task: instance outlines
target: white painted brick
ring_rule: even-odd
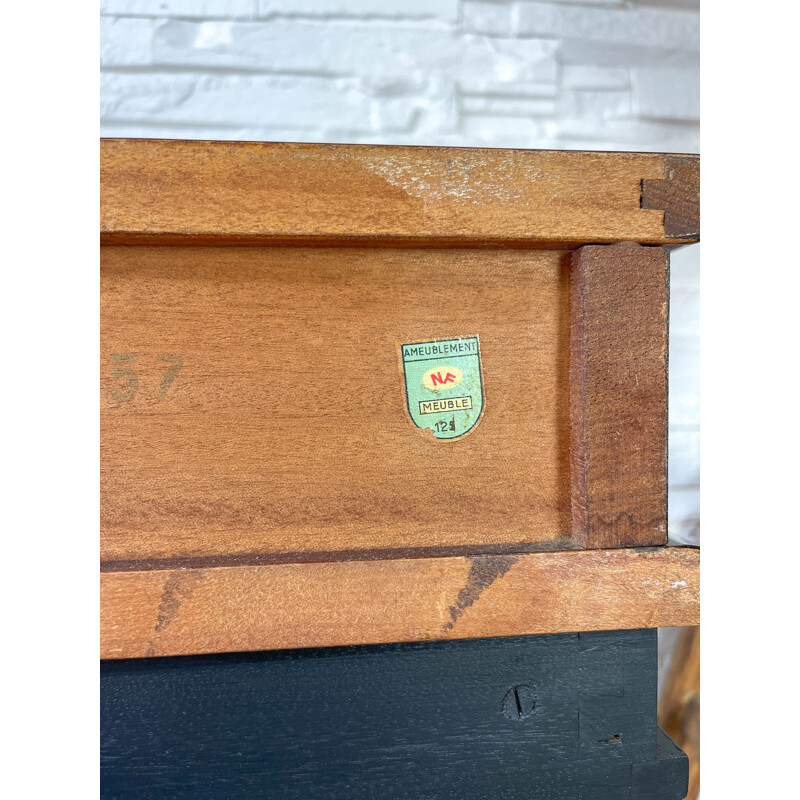
[[[100,55],[101,65],[106,67],[113,66],[150,66],[153,61],[153,43],[156,30],[164,21],[143,18],[120,20],[109,17],[100,17]]]
[[[279,16],[300,16],[330,18],[362,18],[417,19],[436,20],[452,24],[456,22],[458,15],[458,0],[255,0],[258,4],[258,16],[264,18]]]
[[[697,126],[651,121],[578,117],[557,118],[555,122],[560,138],[587,143],[603,143],[603,149],[641,150],[651,152],[679,152],[688,153],[697,152],[699,145],[699,133]],[[608,143],[613,143],[613,147],[606,147]]]
[[[628,44],[652,48],[699,51],[699,17],[694,11],[641,8],[624,9],[590,8],[563,4],[522,2],[518,6],[518,34],[598,42],[608,45]]]
[[[184,139],[191,140],[230,141],[318,141],[319,131],[303,131],[299,130],[283,131],[283,137],[280,129],[258,128],[214,127],[194,124],[184,125],[159,124],[147,121],[139,123],[125,123],[101,120],[100,129],[100,137]]]
[[[663,66],[693,68],[699,68],[699,54],[698,50],[678,49],[665,49],[642,45],[617,43],[613,44],[576,39],[562,39],[560,45],[560,56],[563,63],[569,65],[590,65],[611,68],[659,67]]]
[[[558,107],[558,115],[568,118],[618,119],[630,117],[632,108],[631,93],[626,90],[565,90],[559,100]]]
[[[604,119],[597,117],[570,117],[556,121],[560,136],[597,142],[605,141],[623,145],[622,149],[638,149],[646,152],[683,153],[696,153],[700,145],[700,134],[696,126],[636,119]]]
[[[335,127],[371,131],[372,99],[352,81],[305,77],[252,76],[132,75],[123,73],[101,76],[101,117],[108,121],[119,120],[128,122],[147,121],[176,124],[217,125],[235,127],[274,127],[286,129],[321,129]]]
[[[372,103],[370,110],[370,129],[388,132],[403,132],[410,131],[418,113],[418,109],[414,103],[404,100],[388,100],[381,103]]]
[[[322,137],[326,131],[342,130],[367,133],[372,131],[428,133],[454,131],[456,124],[455,94],[440,87],[432,91],[405,96],[374,97],[363,84],[348,80],[305,77],[251,76],[139,75],[120,74],[102,76],[102,117],[105,122],[122,120],[128,123],[151,121],[160,125],[209,125],[268,130],[317,130]]]
[[[426,87],[424,91],[417,91],[402,93],[395,91],[372,97],[372,126],[374,130],[382,130],[388,133],[413,131],[417,134],[454,131],[457,124],[457,103],[451,85],[438,85],[434,83]]]
[[[621,142],[606,138],[598,139],[586,139],[579,136],[570,136],[558,135],[556,123],[552,123],[555,132],[553,134],[557,142],[556,149],[570,151],[589,151],[612,152],[641,152],[642,148],[634,144],[627,142]]]
[[[669,474],[668,482],[670,487],[693,487],[700,484],[700,431],[682,430],[678,431],[670,430],[669,435],[669,460],[668,464]]]
[[[463,113],[504,116],[521,116],[525,117],[534,116],[543,116],[552,117],[555,111],[555,100],[551,98],[529,98],[509,96],[487,95],[466,95],[462,97],[461,106]]]
[[[567,5],[590,6],[599,6],[608,8],[612,8],[624,6],[626,4],[626,0],[549,0],[553,3]],[[664,1],[669,2],[669,0],[665,0]]]
[[[339,75],[365,74],[403,77],[441,73],[455,80],[490,79],[500,82],[547,81],[555,78],[557,43],[546,40],[526,41],[464,36],[441,30],[406,29],[398,27],[362,27],[351,25],[279,20],[269,23],[250,23],[169,21],[159,28],[154,46],[156,63],[162,65],[206,67]]]
[[[100,0],[101,14],[127,16],[143,16],[201,18],[252,18],[255,14],[258,0]]]
[[[462,5],[462,28],[469,32],[486,34],[494,36],[510,36],[514,31],[514,7],[512,2],[490,2],[463,0]]]
[[[523,82],[503,83],[491,80],[471,79],[467,81],[458,81],[458,87],[463,93],[479,95],[501,95],[505,97],[511,97],[518,98],[522,101],[531,98],[555,98],[558,93],[558,87],[552,83],[527,83]]]
[[[100,74],[100,113],[101,121],[119,119],[129,121],[145,120],[159,122],[164,111],[177,107],[184,100],[190,97],[198,84],[198,78],[190,76],[179,77],[173,76],[145,76],[125,73],[127,74]],[[197,120],[202,124],[209,121]]]
[[[692,545],[696,546],[700,544],[700,492],[699,487],[683,489],[671,489],[668,498],[668,532],[670,545]]]
[[[655,6],[663,8],[688,9],[699,11],[700,7],[700,0],[629,0],[633,5],[644,6]],[[584,2],[584,0],[563,0],[571,2]]]
[[[423,142],[425,137],[444,136],[456,132],[459,124],[459,115],[458,102],[452,84],[448,84],[445,89],[438,89],[433,85],[422,102],[417,103],[417,114],[413,132]],[[408,99],[399,102],[408,103]]]
[[[547,148],[552,146],[552,139],[548,135],[547,126],[540,120],[516,116],[503,117],[499,116],[464,115],[462,119],[461,130],[466,142],[470,142],[474,145],[482,145],[496,147],[529,148]]]
[[[101,123],[101,136],[110,137],[193,139],[232,141],[279,141],[347,143],[429,146],[466,147],[475,145],[475,140],[459,132],[421,132],[415,129],[411,131],[356,131],[323,126],[308,129],[286,128],[268,125],[264,127],[246,128],[228,127],[214,127],[192,124],[125,123],[106,121]]]
[[[370,144],[451,147],[459,147],[470,146],[470,141],[462,134],[458,132],[420,132],[415,129],[411,131],[370,132],[366,133],[360,132],[356,133],[349,131],[325,131],[322,138],[318,137],[315,141],[322,141],[334,143],[357,143]],[[472,147],[476,143],[472,142]]]
[[[699,120],[700,100],[699,69],[663,68],[642,68],[634,73],[635,77],[637,108],[639,115],[645,118],[660,119]]]
[[[670,335],[669,347],[669,425],[700,425],[700,345],[698,337],[685,335]]]
[[[627,89],[631,87],[631,77],[629,71],[624,68],[609,68],[579,65],[565,65],[562,72],[562,87],[569,89],[581,89],[604,90]]]

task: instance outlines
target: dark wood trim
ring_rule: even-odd
[[[699,156],[671,156],[665,156],[665,177],[661,179],[646,179],[642,181],[642,192],[641,205],[642,209],[660,209],[664,211],[664,225],[665,235],[671,239],[699,240],[700,234],[700,165]]]
[[[627,243],[610,246],[585,246],[572,255],[571,294],[571,366],[570,385],[573,534],[585,548],[612,548],[667,544],[667,376],[668,256],[664,249]]]

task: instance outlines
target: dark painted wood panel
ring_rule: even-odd
[[[633,763],[630,800],[658,800],[669,797],[684,798],[688,792],[689,766],[687,757],[669,736],[658,727],[656,746],[656,760]]]
[[[446,642],[383,645],[214,656],[113,661],[102,665],[102,795],[106,798],[415,798],[538,798],[550,800],[646,797],[656,800],[680,800],[681,756],[659,753],[656,723],[656,631],[641,630]]]

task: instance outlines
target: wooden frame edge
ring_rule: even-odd
[[[103,573],[101,577],[101,658],[122,658],[517,635],[699,624],[699,551],[691,548],[636,549],[318,563]]]
[[[570,362],[571,472],[573,535],[579,545],[588,548],[659,546],[667,544],[667,396],[669,261],[666,249],[626,243],[613,246],[584,246],[571,255]]]
[[[647,153],[289,143],[123,139],[101,139],[101,244],[274,245],[497,247],[570,249],[589,242],[608,244],[629,240],[652,245],[684,244],[695,235],[686,229],[686,210],[692,207],[691,182],[671,180],[672,164],[694,163],[697,157]]]

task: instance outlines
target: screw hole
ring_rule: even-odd
[[[532,714],[536,706],[536,700],[532,688],[526,685],[519,685],[511,688],[506,694],[503,700],[502,709],[504,716],[510,719],[519,721],[524,719]]]

